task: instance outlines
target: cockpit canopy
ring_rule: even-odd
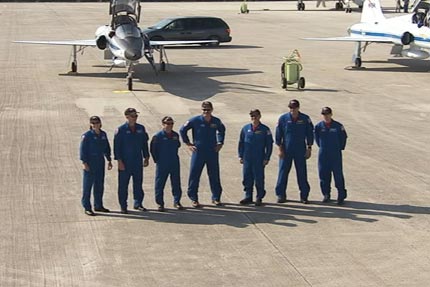
[[[136,26],[139,21],[140,15],[140,4],[139,0],[111,0],[110,13],[112,16],[111,26],[113,30],[120,26],[126,24],[133,24]]]
[[[121,39],[124,39],[132,37],[133,38],[140,38],[141,36],[140,30],[134,25],[126,24],[119,26],[115,31],[116,36]]]
[[[129,14],[138,15],[138,11],[139,1],[137,0],[111,0],[111,14],[115,15],[122,14]]]

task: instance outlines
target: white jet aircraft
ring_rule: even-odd
[[[362,66],[361,53],[371,43],[383,43],[394,44],[390,54],[400,55],[416,59],[424,59],[430,56],[429,52],[423,49],[430,49],[430,31],[429,24],[424,15],[410,14],[386,19],[382,12],[379,0],[365,0],[361,17],[361,22],[353,25],[348,29],[349,36],[342,37],[322,38],[305,38],[306,40],[327,41],[339,41],[356,42],[356,46],[353,58],[356,69]],[[362,50],[362,43],[365,44]]]
[[[164,71],[166,68],[165,56],[167,59],[164,46],[169,45],[200,44],[204,44],[217,42],[213,40],[201,41],[150,41],[137,25],[140,19],[141,6],[139,0],[111,0],[110,3],[111,24],[102,26],[97,29],[95,35],[95,39],[85,40],[57,41],[15,41],[16,43],[35,44],[58,45],[65,45],[72,46],[72,56],[71,71],[77,73],[77,54],[82,51],[87,47],[97,47],[105,52],[105,59],[112,59],[112,66],[127,67],[127,85],[129,90],[132,90],[133,82],[133,66],[138,63],[141,58],[145,57],[154,69],[156,70],[153,57],[153,50],[158,51],[160,56],[159,62],[160,70]]]

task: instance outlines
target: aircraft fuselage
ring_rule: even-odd
[[[141,30],[137,26],[132,23],[128,23],[119,26],[113,31],[109,25],[99,27],[96,32],[96,41],[106,45],[98,45],[99,49],[109,48],[115,58],[123,59],[127,61],[136,62],[140,60],[143,56],[145,47],[143,37]]]
[[[382,38],[386,38],[388,42],[392,42],[401,45],[408,45],[410,44],[422,48],[430,48],[430,28],[426,26],[417,27],[419,25],[412,23],[412,19],[411,15],[407,15],[400,17],[396,17],[396,21],[390,21],[390,19],[386,19],[385,21],[370,23],[359,23],[351,26],[349,30],[350,35],[357,37],[364,36],[367,40],[369,37]],[[414,36],[409,41],[405,39],[405,35],[409,37]]]

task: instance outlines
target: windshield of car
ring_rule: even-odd
[[[168,24],[173,20],[169,18],[168,19],[164,19],[151,26],[150,28],[155,29],[160,29],[167,25]]]
[[[133,37],[138,38],[140,37],[140,33],[138,28],[136,26],[129,24],[125,24],[120,26],[115,30],[115,35],[121,39],[123,39],[127,37]]]

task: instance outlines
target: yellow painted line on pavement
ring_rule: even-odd
[[[114,90],[113,93],[119,94],[130,93],[130,91],[128,90]]]

